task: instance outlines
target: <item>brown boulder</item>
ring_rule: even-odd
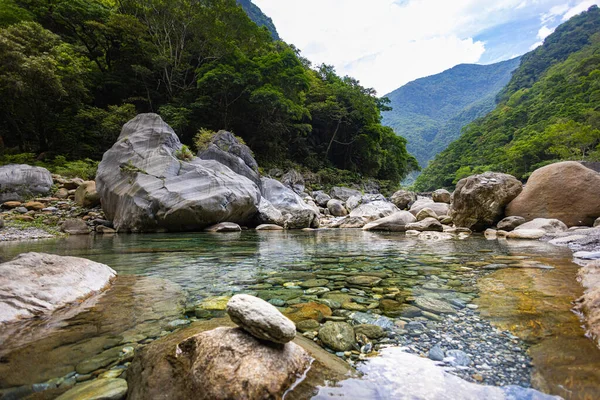
[[[258,340],[240,328],[217,328],[210,331],[200,333],[181,341],[168,337],[155,342],[143,349],[136,357],[127,374],[129,387],[128,400],[157,398],[168,399],[281,399],[283,395],[303,374],[310,364],[310,356],[299,346],[294,343],[278,344]]]
[[[81,184],[75,191],[75,202],[83,207],[90,208],[100,205],[100,197],[96,190],[96,181],[86,181]]]
[[[475,231],[482,231],[489,227],[494,226],[504,215],[505,207],[521,193],[523,186],[521,182],[511,175],[492,172],[487,172],[483,174],[470,176],[459,181],[453,194],[452,216],[455,226],[469,228]]]
[[[310,319],[315,320],[320,322],[324,320],[325,317],[333,315],[331,308],[326,305],[320,303],[312,302],[309,303],[302,303],[293,305],[284,312],[285,316],[295,323]]]
[[[521,216],[528,220],[539,218],[558,219],[570,227],[583,225],[592,226],[596,218],[600,216],[600,174],[576,162],[566,161],[545,166],[533,172],[528,181],[522,193],[507,206],[506,212],[507,216]]]

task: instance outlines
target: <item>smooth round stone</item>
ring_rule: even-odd
[[[321,287],[325,286],[330,282],[326,279],[310,279],[298,284],[303,288],[310,288]]]
[[[240,226],[238,224],[229,222],[223,222],[209,227],[204,230],[207,232],[219,233],[222,232],[239,232],[242,230]]]
[[[325,346],[335,351],[342,352],[347,351],[352,349],[355,343],[355,333],[353,328],[348,323],[342,322],[337,322],[327,321],[319,331],[318,336]]]
[[[305,290],[305,294],[310,295],[321,295],[326,293],[330,291],[330,289],[325,287],[315,287]]]
[[[80,400],[84,399],[89,400],[120,400],[126,396],[128,388],[126,380],[118,378],[120,379],[97,379],[93,381],[76,386],[66,392],[57,398],[57,400]]]
[[[284,230],[284,228],[280,226],[273,224],[264,224],[257,226],[255,229],[258,231],[280,231]]]
[[[430,349],[428,354],[428,358],[434,361],[443,361],[444,357],[444,352],[441,347],[437,343],[435,346]]]
[[[273,305],[273,306],[280,307],[284,307],[286,303],[284,300],[275,298],[270,300],[267,302]]]
[[[370,339],[378,339],[382,338],[386,336],[386,334],[383,328],[379,326],[370,324],[361,324],[354,327],[355,333],[364,335]]]
[[[367,309],[367,307],[363,305],[351,301],[347,301],[342,304],[342,308],[347,310],[354,311],[366,311]]]
[[[306,320],[298,322],[296,325],[297,330],[301,332],[314,331],[318,330],[320,326],[319,322],[315,320],[309,319],[311,320]]]
[[[435,314],[452,314],[456,313],[455,309],[447,303],[443,301],[432,298],[426,297],[419,297],[415,299],[414,305],[425,311],[431,312]]]
[[[347,278],[346,281],[349,285],[360,286],[367,286],[371,287],[376,286],[381,282],[381,278],[380,278],[373,276],[359,275],[355,275],[357,276],[352,276]]]
[[[293,322],[280,313],[274,306],[259,298],[247,295],[235,295],[229,301],[227,305],[227,311],[233,322],[257,338],[278,343],[286,343],[294,339],[296,332],[296,328]]]
[[[171,331],[179,328],[185,326],[189,325],[192,322],[188,320],[183,320],[179,319],[181,320],[175,320],[168,323],[166,329]]]

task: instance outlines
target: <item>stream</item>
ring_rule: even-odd
[[[373,347],[389,355],[383,357],[358,351],[335,354],[362,369],[366,358],[377,356],[379,365],[394,357],[384,349],[392,346],[425,357],[434,345],[466,352],[474,363],[453,369],[451,373],[472,382],[501,386],[516,385],[533,388],[568,399],[595,399],[600,392],[600,350],[585,336],[580,317],[571,311],[572,302],[584,292],[576,278],[578,266],[572,263],[570,250],[535,241],[488,241],[477,234],[465,240],[427,241],[392,233],[376,233],[350,229],[336,230],[261,232],[130,235],[82,236],[36,241],[0,243],[0,261],[6,261],[21,253],[33,251],[88,258],[109,265],[120,274],[112,288],[102,295],[84,301],[73,309],[62,310],[51,319],[28,321],[0,335],[0,393],[6,398],[23,398],[32,392],[50,390],[94,378],[110,363],[104,359],[117,345],[132,344],[132,351],[192,321],[223,317],[224,305],[231,294],[248,293],[269,301],[283,311],[305,303],[330,305],[334,313],[328,319],[358,322],[368,317],[389,325],[389,334]],[[293,398],[323,397],[330,382],[299,385]],[[353,385],[341,385],[334,397],[353,398]],[[298,313],[318,312],[318,306],[298,309]],[[365,374],[361,379],[368,381],[378,374]]]

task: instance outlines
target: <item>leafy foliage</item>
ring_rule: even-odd
[[[587,12],[575,17],[564,24],[545,40],[543,52],[536,50],[523,59],[524,64],[516,72],[508,87],[516,89],[511,93],[505,92],[505,99],[490,114],[466,127],[462,136],[434,159],[416,182],[416,187],[421,190],[449,187],[465,176],[490,170],[509,173],[524,180],[536,169],[544,165],[561,160],[600,161],[600,24],[600,10],[594,6]],[[546,55],[551,52],[564,56],[565,52],[569,52],[568,57],[551,65],[528,87],[522,87],[522,78],[532,65],[545,65]],[[572,48],[575,32],[581,42],[586,41],[588,45]]]
[[[234,131],[253,149],[259,162],[271,165],[291,160],[316,170],[329,167],[348,170],[365,177],[399,180],[418,165],[407,152],[405,140],[394,135],[391,129],[382,126],[380,112],[387,107],[373,90],[365,88],[352,78],[338,76],[329,65],[312,69],[308,61],[300,57],[294,47],[272,38],[268,30],[257,26],[245,13],[260,19],[256,8],[247,1],[225,0],[28,0],[0,0],[6,7],[0,18],[0,147],[18,148],[20,152],[47,153],[48,157],[63,155],[70,159],[84,158],[99,159],[115,140],[122,124],[138,112],[158,112],[178,133],[183,143],[191,146],[200,127],[215,131],[222,129]]]

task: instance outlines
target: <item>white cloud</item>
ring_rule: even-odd
[[[459,63],[477,63],[485,51],[485,43],[472,40],[476,35],[487,29],[513,21],[524,14],[528,18],[549,14],[550,19],[558,18],[571,12],[590,0],[368,0],[253,0],[273,20],[282,38],[302,50],[302,54],[315,64],[325,63],[334,65],[339,73],[350,75],[360,80],[363,85],[375,88],[382,95],[416,78],[441,72]],[[551,29],[550,25],[543,23],[538,33],[538,40],[542,40]]]
[[[600,1],[596,0],[587,0],[589,1],[584,1],[568,9],[563,16],[562,20],[565,21],[576,15],[581,13],[585,11],[590,7],[593,5],[599,5]]]
[[[543,41],[538,41],[540,42],[537,42],[530,46],[529,50],[533,50],[542,45],[543,45]]]
[[[555,29],[554,28],[550,28],[546,26],[542,26],[539,30],[537,36],[537,38],[541,40],[542,41],[548,36],[553,33]]]

